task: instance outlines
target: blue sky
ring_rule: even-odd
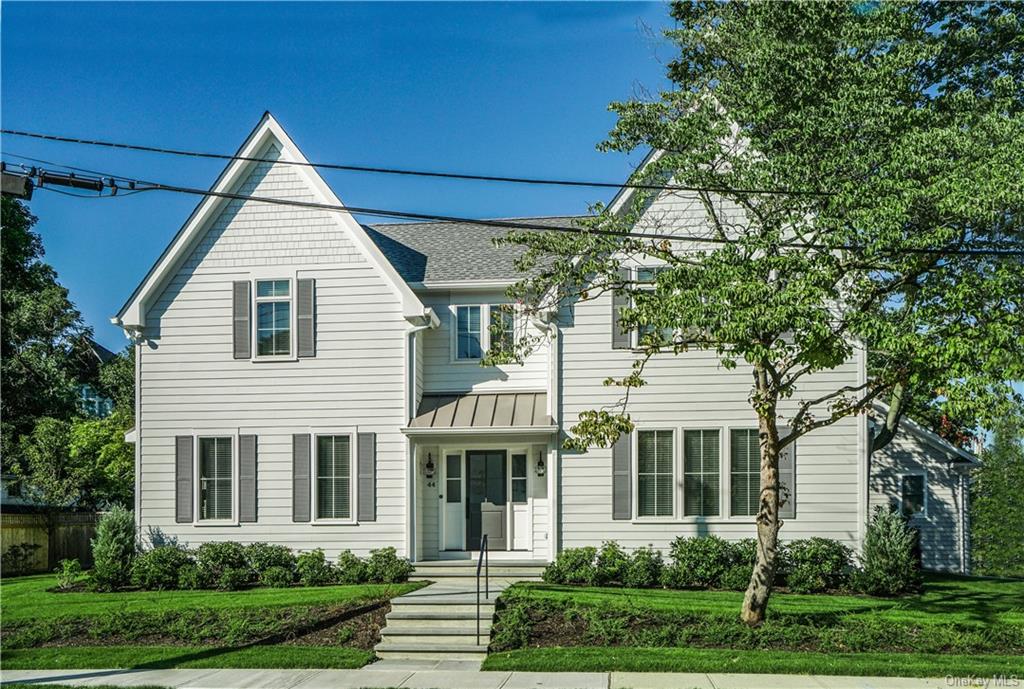
[[[272,111],[310,160],[518,176],[540,176],[621,181],[642,157],[598,153],[594,148],[615,122],[607,103],[666,86],[663,64],[672,58],[672,47],[657,37],[670,20],[664,3],[362,4],[3,3],[1,115],[6,128],[216,152],[233,152],[266,109]],[[31,202],[48,256],[101,343],[119,350],[126,341],[108,322],[194,207],[196,198],[155,192],[128,197],[79,200],[39,190]],[[611,194],[602,191],[408,179],[335,172],[324,175],[341,199],[351,205],[480,217],[576,213]],[[119,174],[191,186],[208,187],[221,168],[221,163],[2,137],[4,151]]]

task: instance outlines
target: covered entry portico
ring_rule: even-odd
[[[552,510],[554,490],[553,471],[557,430],[547,412],[544,392],[424,396],[418,413],[405,431],[412,447],[415,509],[413,517],[416,560],[473,559],[484,534],[488,536],[489,557],[497,559],[550,561],[554,540]]]

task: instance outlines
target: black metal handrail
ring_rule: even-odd
[[[476,630],[477,644],[479,647],[481,634],[480,627],[480,584],[481,566],[484,571],[485,595],[485,600],[489,599],[489,567],[488,544],[488,536],[485,534],[481,536],[480,547],[476,572]]]

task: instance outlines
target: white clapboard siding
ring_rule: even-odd
[[[379,269],[368,261],[329,212],[231,200],[150,308],[141,362],[141,532],[156,528],[190,546],[213,540],[265,541],[299,549],[323,548],[331,559],[346,548],[364,556],[372,547],[393,546],[405,555],[407,442],[398,429],[404,425],[404,334],[408,326],[396,296]],[[312,430],[347,429],[376,433],[376,521],[353,525],[319,525],[292,522],[292,435]],[[174,436],[192,434],[195,429],[257,435],[257,521],[236,526],[197,526],[174,523]],[[316,281],[316,357],[269,363],[232,359],[231,282],[249,279],[251,269],[269,270],[279,265],[285,278],[298,274]],[[315,197],[292,167],[259,163],[240,187],[241,193],[310,200]],[[277,148],[270,146],[259,157],[274,157]]]
[[[548,378],[548,347],[546,342],[529,355],[522,365],[514,364],[482,368],[478,362],[456,362],[452,360],[453,332],[455,320],[451,310],[452,305],[497,304],[509,301],[501,289],[481,292],[451,291],[433,291],[420,295],[425,304],[433,308],[440,320],[439,328],[423,332],[423,388],[425,392],[478,392],[516,389],[529,390],[546,390]],[[534,336],[539,334],[534,325],[528,324],[523,326],[527,335]]]
[[[948,461],[949,455],[941,451],[912,431],[903,423],[890,443],[880,450],[873,453],[869,481],[869,502],[872,512],[876,506],[901,505],[901,477],[906,474],[926,473],[927,515],[914,516],[910,523],[920,531],[923,566],[928,570],[962,572],[961,548],[967,522],[963,513],[966,501],[962,499],[961,470],[955,469]]]

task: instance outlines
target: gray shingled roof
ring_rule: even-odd
[[[515,245],[494,246],[493,239],[507,235],[510,229],[457,222],[427,222],[421,223],[363,225],[367,232],[401,276],[409,283],[481,280],[519,279],[522,275],[515,270],[514,262],[524,251],[523,247]],[[517,218],[509,220],[539,225],[565,226],[571,225],[576,216]]]

